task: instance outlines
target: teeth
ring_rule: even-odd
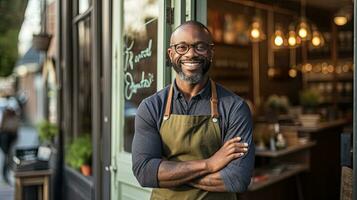
[[[199,64],[200,63],[183,63],[184,65],[189,66],[195,66]]]

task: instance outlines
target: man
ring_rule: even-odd
[[[168,52],[172,65],[177,73],[174,83],[146,99],[140,105],[135,120],[135,133],[132,148],[133,171],[140,184],[145,187],[154,187],[151,199],[176,199],[180,200],[189,199],[236,199],[234,192],[244,192],[249,184],[254,166],[254,146],[252,136],[252,124],[250,112],[246,103],[238,96],[210,80],[207,73],[213,58],[213,45],[211,36],[207,28],[199,22],[189,21],[176,28],[171,36]]]

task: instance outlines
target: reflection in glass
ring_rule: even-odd
[[[124,33],[123,37],[124,43],[123,67],[124,75],[124,96],[125,100],[124,123],[124,150],[127,152],[131,152],[131,145],[134,134],[134,121],[137,108],[142,100],[147,97],[156,92],[157,84],[157,53],[158,5],[158,0],[124,0],[124,25]]]
[[[78,78],[73,80],[77,81],[78,87],[78,127],[77,134],[91,134],[92,130],[92,101],[91,94],[92,86],[91,88],[92,82],[92,77],[91,79],[92,74],[91,67],[92,62],[91,53],[91,23],[90,18],[88,18],[78,23],[78,73]]]

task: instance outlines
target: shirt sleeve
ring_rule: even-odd
[[[133,164],[132,169],[134,174],[141,186],[146,187],[158,187],[158,183],[157,176],[158,170],[162,157],[161,141],[155,118],[152,112],[150,112],[149,107],[146,101],[144,101],[139,105],[135,119],[135,132],[132,145],[132,162]]]
[[[230,192],[238,192],[240,193],[246,191],[250,182],[254,167],[255,152],[255,148],[252,133],[253,125],[251,115],[249,108],[246,103],[243,101],[233,108],[229,114],[227,122],[227,131],[224,136],[224,142],[234,137],[240,136],[242,138],[241,142],[244,142],[248,143],[248,152],[244,156],[232,161],[224,168],[220,172],[221,178],[222,178],[226,188]]]

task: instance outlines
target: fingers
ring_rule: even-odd
[[[244,153],[234,153],[228,156],[229,161],[230,160],[233,160],[241,157],[244,156]]]
[[[235,137],[227,141],[224,145],[225,146],[227,146],[233,143],[239,142],[241,139],[241,137]]]
[[[248,144],[246,143],[234,143],[232,144],[231,144],[226,147],[231,153],[242,152],[247,152],[248,150]]]

